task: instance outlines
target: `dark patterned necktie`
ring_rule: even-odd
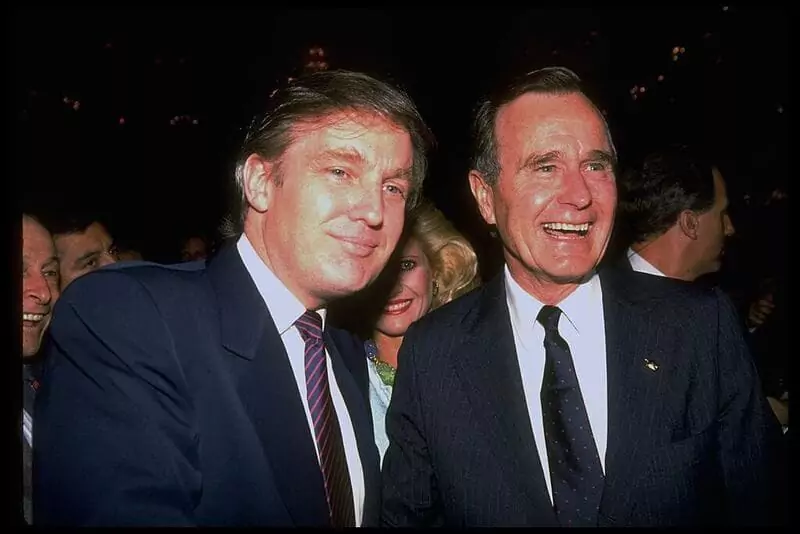
[[[602,468],[568,345],[558,332],[557,327],[561,309],[551,306],[544,306],[536,319],[544,326],[545,367],[541,393],[543,423],[552,487],[554,509],[562,526],[596,526],[604,479]]]
[[[315,311],[306,311],[295,323],[305,343],[305,371],[308,403],[319,453],[327,500],[329,506],[333,527],[355,526],[355,517],[352,487],[348,470],[341,431],[330,393],[324,345],[322,337],[322,319]]]

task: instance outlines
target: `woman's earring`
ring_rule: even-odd
[[[436,297],[438,294],[439,289],[438,282],[435,280],[433,280],[432,295],[434,297]]]

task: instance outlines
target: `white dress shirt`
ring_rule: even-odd
[[[271,315],[286,350],[306,416],[310,433],[319,457],[310,410],[308,404],[305,371],[305,343],[294,323],[307,310],[304,306],[273,273],[260,258],[244,233],[237,242],[237,248],[247,271],[251,276]],[[350,416],[340,390],[332,365],[329,351],[325,349],[330,392],[341,430],[348,469],[350,476],[353,493],[356,526],[361,526],[365,494],[364,475],[353,426]],[[317,310],[323,321],[324,326],[326,317],[325,310]]]
[[[381,467],[387,448],[388,450],[389,440],[385,427],[386,415],[392,394],[392,387],[384,384],[374,364],[370,361],[368,361],[369,396],[372,415],[375,440],[380,455]]]
[[[633,270],[639,272],[665,277],[666,275],[636,252],[633,249],[629,248],[627,252],[627,256]]]
[[[29,447],[33,448],[32,447],[33,421],[32,417],[26,409],[23,409],[23,435]]]
[[[558,324],[559,333],[569,345],[582,395],[602,467],[605,471],[605,457],[607,442],[607,386],[605,328],[600,278],[595,274],[589,281],[581,285],[557,306],[563,311]],[[544,304],[523,290],[513,278],[506,265],[504,270],[507,300],[525,398],[537,448],[549,494],[552,502],[552,485],[546,448],[540,397],[545,365],[544,328],[536,319]]]

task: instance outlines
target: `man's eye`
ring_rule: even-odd
[[[393,195],[398,195],[404,198],[405,198],[405,191],[401,188],[395,185],[391,184],[387,184],[385,187],[386,191]]]

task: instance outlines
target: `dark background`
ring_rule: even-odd
[[[193,231],[211,231],[225,211],[226,190],[232,178],[232,156],[246,124],[280,82],[303,71],[311,47],[322,47],[329,67],[363,70],[400,83],[412,94],[439,140],[425,191],[481,251],[487,248],[488,231],[479,219],[467,187],[469,113],[482,91],[499,77],[557,63],[572,68],[598,92],[623,162],[664,140],[699,140],[717,150],[729,188],[739,235],[729,257],[747,260],[763,249],[779,255],[786,249],[787,225],[764,224],[763,210],[775,217],[789,199],[770,200],[788,191],[788,10],[771,7],[739,7],[718,5],[699,8],[482,9],[373,10],[369,9],[261,10],[192,8],[136,9],[16,9],[10,18],[13,154],[13,178],[26,203],[37,202],[53,210],[84,209],[107,215],[114,235],[142,250],[147,258],[165,262],[176,258],[180,238]],[[685,48],[673,61],[673,47]]]

